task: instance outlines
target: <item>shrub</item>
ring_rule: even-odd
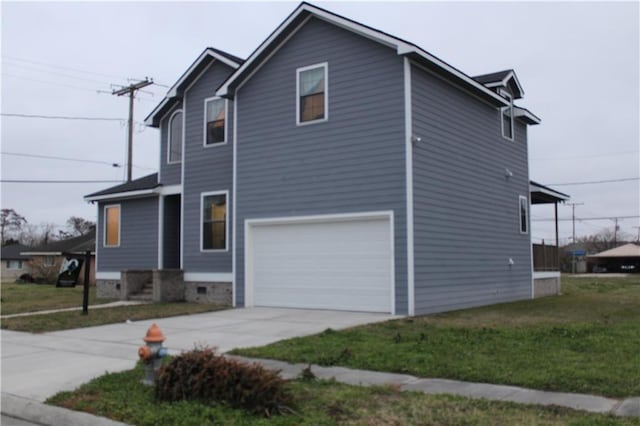
[[[290,401],[290,396],[285,389],[285,380],[280,378],[277,371],[268,370],[257,364],[248,364],[216,354],[214,349],[204,347],[183,353],[160,368],[156,385],[156,399],[164,401],[197,400],[208,404],[225,403],[234,408],[241,408],[256,414],[268,416],[283,413]]]

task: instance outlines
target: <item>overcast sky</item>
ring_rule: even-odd
[[[117,85],[149,76],[162,85],[148,86],[135,103],[134,178],[156,171],[158,164],[158,131],[140,124],[168,89],[208,45],[245,58],[298,6],[296,2],[101,3],[1,2],[1,78],[2,208],[13,208],[33,223],[49,222],[63,227],[68,216],[81,216],[95,221],[96,207],[83,201],[82,196],[113,185],[109,183],[56,184],[52,183],[9,183],[5,180],[122,180],[126,169],[111,166],[126,162],[126,135],[127,99],[107,94]],[[471,76],[511,68],[515,69],[526,95],[519,103],[543,119],[541,125],[529,128],[530,178],[571,195],[578,218],[606,218],[576,221],[577,236],[596,233],[605,228],[613,229],[614,218],[631,217],[619,220],[620,230],[636,238],[640,221],[640,86],[639,3],[549,2],[517,3],[351,2],[315,2],[318,6],[415,43]],[[539,220],[553,217],[553,208],[548,206],[533,209],[533,240],[553,240],[553,224]],[[5,114],[77,117],[116,118],[120,121],[96,121],[13,117]],[[571,221],[560,222],[561,243],[572,235]],[[13,154],[82,159],[86,162],[26,157]],[[623,179],[627,181],[574,185],[560,184]],[[571,206],[560,206],[560,217],[571,218]]]

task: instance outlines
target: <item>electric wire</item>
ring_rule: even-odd
[[[68,120],[77,120],[100,121],[109,121],[126,122],[127,120],[122,118],[104,117],[93,117],[71,116],[56,116],[50,115],[30,114],[8,113],[0,113],[0,116],[23,118],[51,119]]]
[[[631,177],[629,178],[621,178],[605,180],[593,181],[574,182],[562,183],[551,183],[547,186],[563,186],[584,185],[597,184],[612,183],[632,181],[636,181],[640,180],[640,177]]]

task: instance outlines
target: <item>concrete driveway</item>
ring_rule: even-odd
[[[268,308],[247,308],[176,317],[116,324],[40,334],[1,331],[2,350],[2,392],[42,401],[59,391],[72,389],[106,372],[115,372],[133,368],[137,360],[137,350],[150,325],[156,322],[166,337],[165,344],[172,354],[191,349],[197,344],[215,347],[222,352],[241,347],[259,346],[288,338],[318,333],[328,328],[339,329],[397,318],[386,314]]]

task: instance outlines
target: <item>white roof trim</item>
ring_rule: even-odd
[[[514,114],[515,118],[523,117],[527,119],[536,124],[540,124],[541,123],[541,119],[526,109],[515,106],[514,107]]]
[[[164,98],[159,105],[155,107],[144,122],[147,125],[151,125],[155,116],[159,110],[163,108],[165,104],[178,95],[178,87],[187,79],[206,57],[211,57],[235,69],[236,69],[241,65],[219,54],[209,48],[207,48],[194,62],[175,84],[171,86]]]
[[[520,97],[524,97],[524,91],[517,77],[517,76],[513,70],[511,70],[501,81],[491,82],[493,83],[488,83],[484,86],[489,87],[506,87],[507,83],[509,79],[513,78],[514,81],[520,93]]]
[[[62,252],[58,252],[60,251],[56,252],[23,252],[19,253],[22,255],[35,256],[61,256],[62,254]]]
[[[390,47],[395,48],[398,55],[404,55],[415,53],[483,92],[503,104],[509,104],[503,98],[476,81],[430,54],[415,46],[376,30],[371,29],[363,25],[320,9],[305,3],[299,6],[251,55],[225,82],[216,92],[216,96],[229,97],[229,86],[261,55],[284,30],[303,12],[308,12],[321,19]]]
[[[124,198],[141,197],[149,195],[154,195],[159,192],[154,189],[147,189],[145,190],[140,190],[108,194],[94,196],[90,196],[84,197],[84,201],[100,201],[104,200]]]
[[[539,185],[531,182],[529,188],[530,192],[540,192],[554,197],[566,201],[570,199],[570,197],[566,195],[545,187]]]

